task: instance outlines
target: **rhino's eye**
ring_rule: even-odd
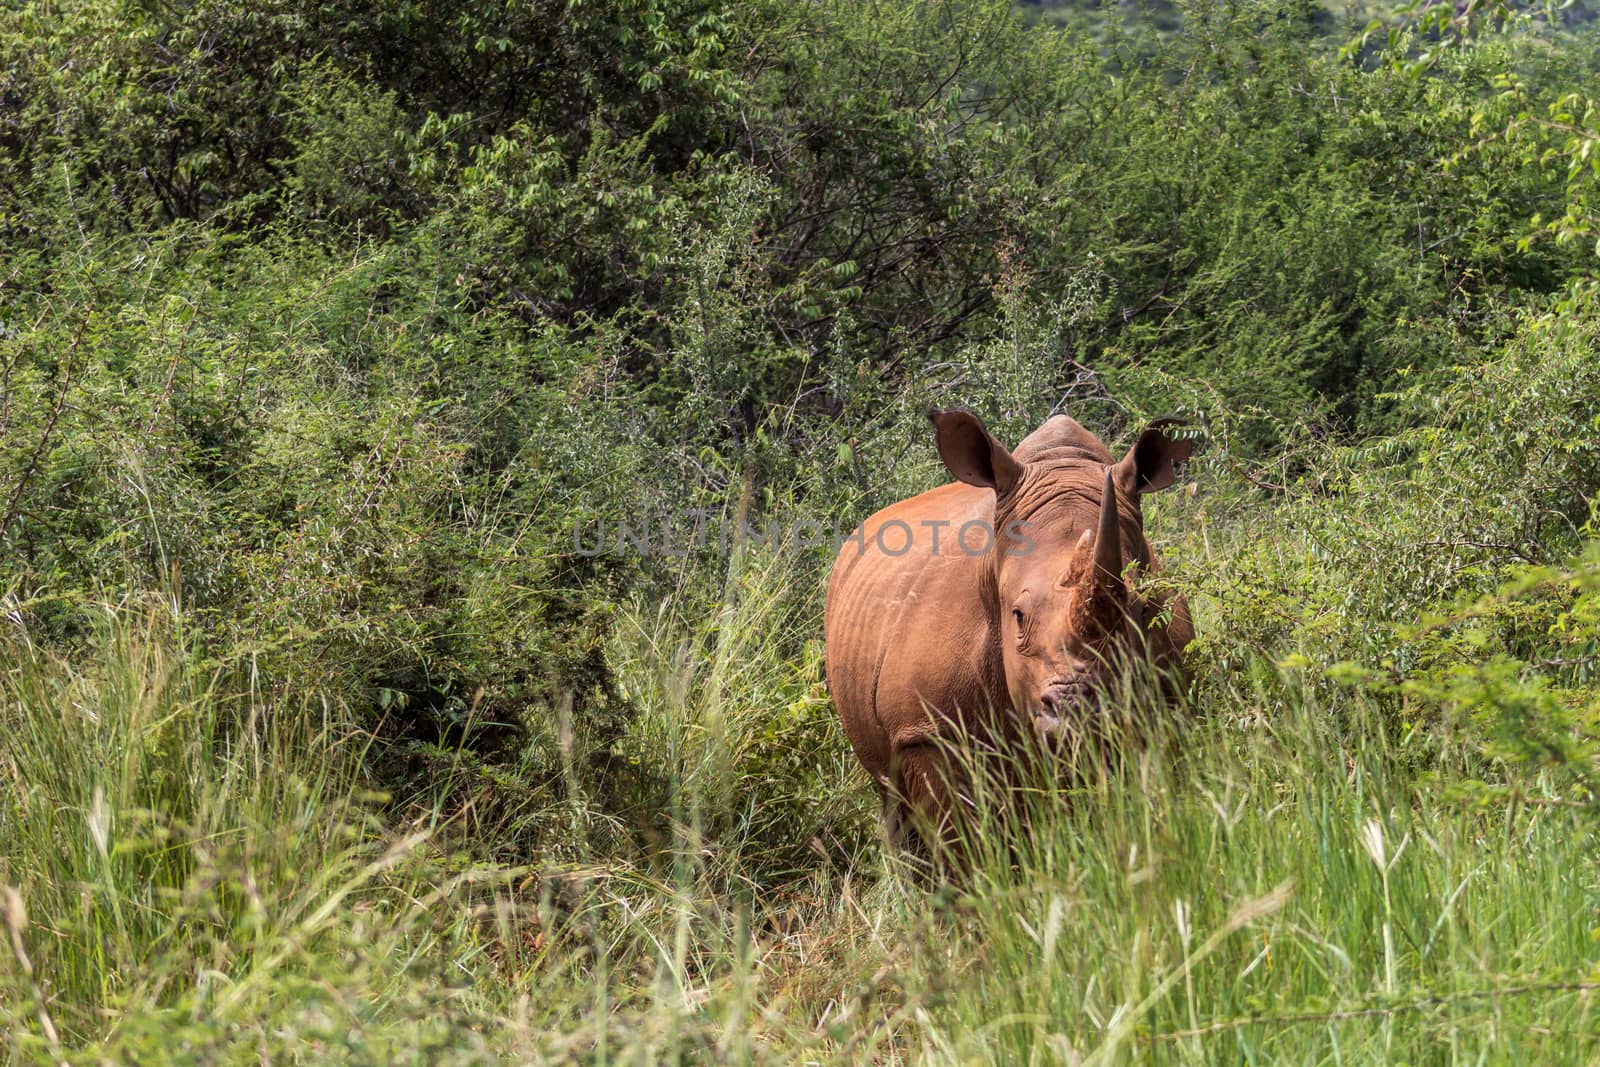
[[[1019,631],[1023,629],[1025,620],[1023,611],[1019,608],[1013,608],[1011,612],[1012,616]]]

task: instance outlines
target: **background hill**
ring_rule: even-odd
[[[625,0],[613,3],[33,3],[0,12],[0,766],[0,1020],[14,1061],[1066,1061],[1148,1053],[1183,1060],[1592,1059],[1600,559],[1594,546],[1600,438],[1596,289],[1597,41],[1575,14],[1496,21],[1434,8],[1369,34],[1312,4],[1016,9],[1010,3]],[[1106,760],[1074,791],[1042,782],[1030,840],[993,850],[970,885],[932,890],[894,870],[819,676],[825,538],[766,535],[848,528],[881,505],[942,481],[922,411],[967,404],[1008,441],[1065,409],[1121,448],[1151,415],[1185,414],[1204,446],[1185,487],[1152,507],[1151,535],[1198,612],[1192,699],[1149,747]]]
[[[1064,0],[1017,0],[1016,8],[1026,19],[1048,22],[1065,28],[1118,25],[1144,26],[1164,33],[1180,30],[1191,6],[1171,0]],[[1364,0],[1347,0],[1343,2],[1321,2],[1296,5],[1302,16],[1324,31],[1336,46],[1345,44],[1353,30],[1358,32],[1373,21],[1399,22],[1433,6],[1428,4],[1375,3]],[[1589,0],[1572,0],[1559,4],[1512,2],[1473,6],[1487,13],[1520,16],[1567,30],[1585,29],[1600,13]],[[1452,4],[1451,14],[1465,13],[1467,4]]]

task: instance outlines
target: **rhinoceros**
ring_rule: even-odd
[[[1126,455],[1117,461],[1098,438],[1070,417],[1056,414],[1009,452],[969,411],[930,411],[938,453],[955,481],[892,505],[869,517],[840,548],[829,582],[825,612],[825,660],[828,685],[850,743],[882,794],[886,828],[897,845],[909,845],[913,826],[947,839],[955,827],[962,776],[951,763],[952,742],[1025,742],[1024,750],[1049,751],[1075,732],[1090,730],[1102,696],[1137,658],[1156,668],[1143,677],[1181,678],[1181,652],[1195,634],[1182,596],[1140,590],[1140,580],[1159,566],[1143,531],[1142,495],[1172,486],[1193,445],[1168,433],[1183,420],[1162,418],[1144,429]]]

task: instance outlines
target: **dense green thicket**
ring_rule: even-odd
[[[1264,810],[1225,865],[1228,900],[1279,900],[1260,856],[1278,847],[1300,882],[1368,817],[1444,844],[1398,907],[1425,931],[1398,967],[1427,995],[1464,958],[1476,969],[1449,992],[1594,964],[1565,926],[1510,966],[1438,908],[1434,881],[1469,878],[1472,835],[1493,823],[1496,858],[1473,921],[1530,931],[1533,906],[1514,902],[1525,843],[1552,902],[1593,903],[1574,883],[1600,796],[1594,686],[1600,603],[1592,546],[1600,462],[1594,224],[1600,109],[1582,93],[1600,62],[1590,37],[1514,21],[1492,34],[1466,16],[1339,54],[1338,18],[1305,4],[1198,4],[1164,20],[1106,7],[1091,33],[1040,24],[995,1],[880,4],[623,0],[610,4],[50,3],[0,12],[0,729],[12,795],[0,813],[0,920],[98,950],[0,954],[0,1012],[23,1054],[132,1056],[179,1015],[201,1059],[244,1026],[261,1056],[544,1055],[543,1030],[655,1054],[864,1056],[863,1044],[953,1060],[1119,1045],[1147,974],[1193,957],[1189,935],[1152,942],[1113,921],[1025,977],[1056,989],[1081,972],[1127,989],[1078,988],[1059,1046],[985,1027],[976,995],[1025,952],[964,991],[938,976],[1018,937],[1005,912],[980,912],[958,936],[891,884],[864,910],[853,894],[877,855],[872,811],[819,679],[824,544],[769,545],[744,528],[833,530],[944,477],[926,444],[925,406],[968,404],[1011,440],[1063,407],[1119,445],[1150,414],[1184,413],[1206,441],[1189,490],[1153,501],[1150,530],[1197,609],[1195,768],[1144,768],[1100,787],[1120,822],[1056,811],[1027,878],[997,859],[984,884],[1050,914],[1072,866],[1076,906],[1149,923],[1180,905],[1226,927],[1196,858],[1228,843],[1232,790]],[[1223,952],[1195,1000],[1157,1007],[1164,1028],[1308,1004],[1340,951],[1346,979],[1380,959],[1391,1003],[1397,964],[1349,946],[1394,904],[1343,867],[1274,930],[1313,959],[1270,995],[1240,984],[1254,949]],[[733,530],[670,553],[617,549],[618,525]],[[1132,848],[1172,858],[1148,892],[1096,857]],[[1332,1039],[1393,1059],[1392,1032],[1355,1028]],[[795,929],[829,922],[870,947],[860,956]],[[1515,1018],[1546,1033],[1572,1024],[1565,1003]],[[1492,1046],[1494,1027],[1468,1012],[1460,1050]],[[764,972],[748,956],[763,937],[795,954]],[[317,962],[345,955],[361,965],[319,984]],[[1298,745],[1338,748],[1342,762],[1311,768]],[[807,982],[862,983],[853,1007]],[[408,906],[419,900],[460,909],[444,926]],[[883,1026],[867,1035],[846,1025],[873,1004]],[[341,1030],[341,1006],[365,998],[364,1023]],[[461,1037],[500,1026],[511,1046]]]
[[[1065,395],[1151,408],[1226,409],[1232,455],[1261,456],[1301,425],[1324,435],[1397,424],[1385,391],[1399,368],[1435,373],[1508,331],[1494,307],[1558,291],[1585,260],[1569,247],[1516,245],[1523,220],[1561,204],[1561,184],[1488,152],[1468,153],[1475,106],[1508,71],[1537,86],[1581,80],[1590,54],[1511,40],[1452,56],[1439,77],[1354,69],[1317,49],[1302,13],[1250,6],[1197,13],[1183,39],[1154,49],[1132,35],[1105,51],[1071,36],[1025,28],[1004,5],[641,4],[378,12],[357,7],[28,5],[7,15],[0,221],[7,241],[4,531],[11,584],[67,634],[73,596],[175,581],[185,603],[236,641],[283,656],[281,678],[314,674],[361,702],[388,693],[459,723],[481,688],[485,722],[513,719],[538,692],[579,691],[595,707],[613,699],[595,642],[601,619],[639,563],[576,558],[564,534],[576,516],[633,516],[664,504],[735,508],[741,485],[758,490],[757,513],[795,505],[846,523],[908,484],[887,473],[908,443],[905,415],[930,400],[984,403],[1006,431],[1019,434]],[[1086,416],[1115,431],[1124,420],[1105,407]]]

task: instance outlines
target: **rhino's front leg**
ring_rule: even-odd
[[[891,763],[891,793],[894,799],[895,814],[887,825],[892,828],[892,839],[901,848],[909,847],[911,835],[916,834],[931,850],[953,844],[955,839],[954,810],[955,791],[945,754],[930,740],[895,749]]]

